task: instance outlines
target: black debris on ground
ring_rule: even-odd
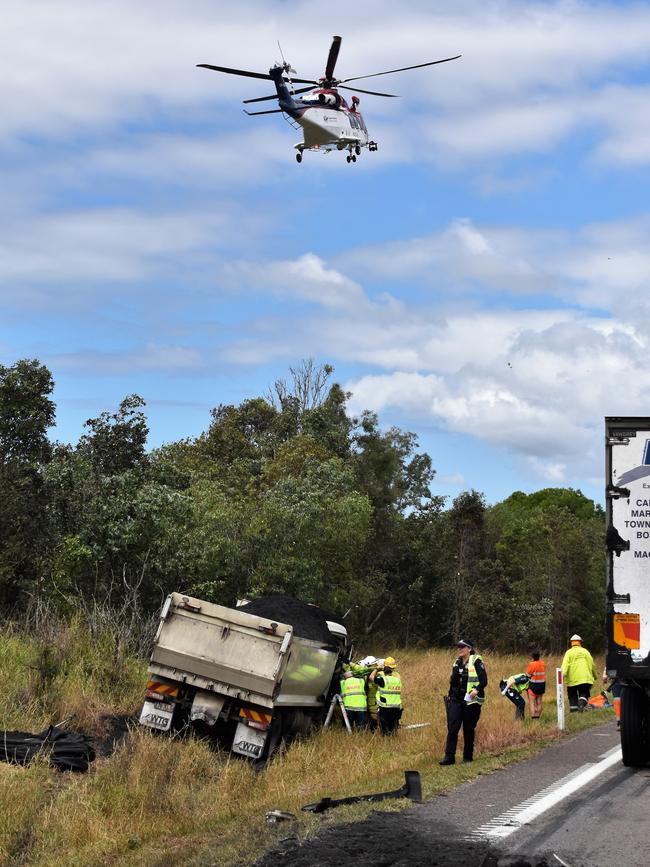
[[[440,822],[425,830],[421,823],[412,820],[412,811],[399,813],[386,813],[374,812],[369,819],[361,822],[334,826],[322,831],[314,838],[302,844],[294,837],[285,838],[277,847],[255,863],[254,867],[315,867],[416,867],[551,867],[544,857],[516,858],[500,852],[487,842],[459,838],[457,829]]]
[[[119,745],[137,724],[137,717],[125,714],[119,714],[117,715],[102,715],[100,722],[100,733],[93,739],[96,749],[97,755],[103,758],[111,756]]]
[[[87,771],[90,763],[95,759],[95,751],[90,739],[83,733],[64,731],[55,726],[51,726],[39,734],[15,731],[0,731],[0,761],[27,766],[37,755],[45,755],[52,766],[60,770],[83,772]]]
[[[342,617],[319,607],[282,594],[273,594],[257,598],[239,606],[238,610],[293,626],[294,634],[304,638],[327,643],[332,643],[332,636],[326,624],[327,620],[343,624]]]

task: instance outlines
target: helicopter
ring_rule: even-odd
[[[341,36],[334,36],[327,59],[324,76],[317,80],[291,77],[297,72],[285,61],[274,65],[267,74],[203,63],[196,66],[224,73],[273,81],[276,89],[276,94],[243,100],[244,105],[277,99],[279,108],[260,111],[243,110],[250,116],[281,113],[297,128],[302,127],[303,141],[295,144],[297,162],[301,164],[304,150],[327,152],[335,150],[346,153],[347,163],[355,163],[363,148],[368,148],[369,153],[378,149],[377,143],[369,138],[368,130],[359,109],[360,99],[356,94],[351,97],[350,103],[339,93],[340,89],[395,99],[396,94],[347,87],[348,82],[430,66],[458,59],[460,55],[392,70],[344,79],[334,78],[334,72],[342,40]],[[309,86],[296,88],[296,84]]]

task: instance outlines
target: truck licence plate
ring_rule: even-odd
[[[143,706],[139,721],[143,725],[163,731],[168,731],[171,726],[174,708],[173,706],[163,702],[156,702],[145,700]]]
[[[253,758],[259,758],[262,753],[268,732],[254,729],[243,723],[239,722],[236,729],[232,747],[233,752]]]

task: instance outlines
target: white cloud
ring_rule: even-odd
[[[337,27],[345,35],[337,70],[344,77],[362,75],[461,52],[462,60],[381,80],[404,97],[400,100],[363,99],[370,127],[408,119],[410,135],[403,148],[403,159],[411,152],[410,140],[421,141],[412,154],[445,160],[549,148],[578,126],[601,124],[604,138],[596,150],[601,159],[645,162],[643,146],[648,134],[645,92],[629,80],[650,58],[650,11],[642,5],[560,1],[543,4],[461,2],[440,10],[423,3],[410,3],[408,16],[392,3],[361,0],[353,10],[340,6],[344,18]],[[230,77],[196,68],[196,63],[209,62],[265,72],[278,57],[277,38],[301,76],[320,76],[336,13],[307,2],[295,4],[290,15],[281,3],[250,2],[244,6],[230,6],[226,18],[221,5],[200,1],[189,5],[178,0],[145,0],[137,4],[117,0],[109,5],[70,0],[49,4],[32,0],[7,0],[3,8],[3,49],[0,60],[3,89],[0,101],[0,141],[30,134],[66,139],[81,132],[93,135],[135,120],[145,125],[158,115],[184,120],[215,118],[232,129],[244,127],[238,104],[241,99],[273,92],[270,82]],[[388,135],[387,152],[397,154]]]
[[[222,246],[238,235],[231,214],[196,212],[147,213],[126,208],[97,209],[63,212],[30,220],[14,220],[6,229],[0,241],[0,277],[14,304],[21,304],[21,297],[15,295],[15,287],[31,283],[61,286],[55,303],[63,303],[69,294],[78,299],[80,292],[79,282],[125,282],[143,278],[164,270],[174,258],[208,247]]]
[[[74,372],[85,375],[113,376],[117,374],[152,371],[163,372],[170,374],[181,374],[194,373],[204,368],[204,362],[197,348],[172,345],[147,344],[134,350],[125,349],[109,351],[100,351],[88,349],[62,354],[54,354],[46,359],[55,369],[65,372]]]
[[[222,277],[226,283],[235,286],[246,286],[258,291],[270,289],[278,297],[302,299],[326,308],[340,308],[344,310],[350,307],[366,306],[367,299],[361,286],[334,269],[327,268],[322,259],[312,253],[306,253],[297,259],[290,261],[253,263],[244,261],[233,262],[224,267]]]
[[[606,414],[638,414],[650,399],[650,384],[645,373],[650,336],[650,311],[640,299],[628,300],[617,291],[620,283],[599,285],[595,255],[605,237],[611,240],[610,250],[631,249],[645,238],[650,223],[643,218],[616,224],[585,227],[573,237],[546,231],[515,231],[460,221],[433,239],[407,241],[375,250],[353,251],[339,261],[353,263],[359,274],[374,261],[373,276],[397,273],[415,281],[432,270],[432,259],[450,270],[431,298],[421,292],[412,300],[370,297],[360,284],[346,276],[346,267],[334,270],[316,256],[250,268],[238,264],[239,274],[260,292],[272,290],[277,298],[299,297],[319,310],[314,317],[306,307],[301,317],[294,310],[289,320],[267,317],[255,323],[245,340],[235,340],[223,350],[226,359],[255,365],[279,359],[313,355],[358,366],[368,372],[347,381],[353,413],[366,408],[417,417],[451,433],[468,434],[523,456],[535,478],[558,484],[596,475],[595,462],[600,460],[596,435]],[[573,290],[572,306],[560,306],[546,293],[540,307],[537,294],[527,306],[486,310],[476,301],[459,303],[453,280],[465,280],[470,273],[478,286],[506,284],[507,289],[546,284]],[[646,262],[637,254],[625,276],[629,286],[645,274]],[[588,305],[597,297],[607,306],[595,316]]]

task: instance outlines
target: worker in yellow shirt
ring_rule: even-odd
[[[590,653],[582,644],[582,638],[577,634],[573,634],[570,640],[570,647],[565,653],[562,664],[563,678],[567,688],[570,712],[583,711],[589,701],[591,687],[597,679],[594,661]]]

